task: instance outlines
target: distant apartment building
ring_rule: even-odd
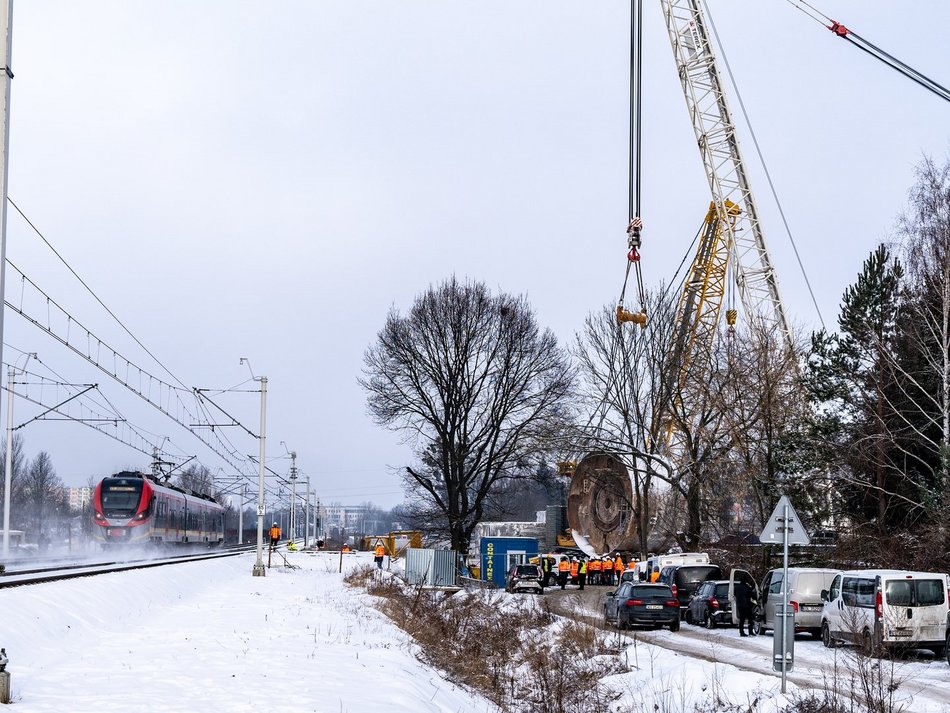
[[[81,510],[91,501],[93,493],[93,488],[89,486],[81,487],[70,487],[66,489],[67,491],[69,506],[71,510]]]

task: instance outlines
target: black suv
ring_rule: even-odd
[[[685,613],[691,599],[702,583],[708,580],[717,580],[723,578],[718,565],[681,565],[667,566],[662,569],[657,583],[667,584],[679,600],[681,610]]]

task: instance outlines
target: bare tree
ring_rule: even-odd
[[[198,463],[193,463],[183,469],[176,479],[176,484],[183,489],[190,490],[200,494],[217,495],[215,488],[214,477],[212,471],[207,467]]]
[[[574,354],[580,366],[582,400],[588,414],[587,423],[576,440],[578,448],[591,452],[608,452],[623,463],[631,475],[633,501],[629,504],[637,524],[640,552],[649,552],[648,539],[651,529],[651,493],[655,468],[650,464],[651,435],[657,410],[663,368],[669,348],[669,330],[650,328],[644,330],[632,325],[618,325],[615,306],[608,306],[586,318],[583,330],[576,337]],[[645,308],[651,316],[651,325],[671,323],[676,310],[671,298],[659,291],[648,293]]]
[[[26,469],[25,456],[23,451],[24,443],[23,437],[18,433],[14,433],[12,451],[11,490],[11,519],[14,524],[19,524],[24,504],[23,489],[24,474]],[[5,468],[6,456],[6,444],[5,439],[0,446],[0,473]],[[5,485],[5,475],[0,475],[0,502],[5,502],[6,495],[4,491]]]
[[[898,412],[904,415],[902,429],[908,436],[900,441],[904,452],[904,470],[914,472],[924,505],[935,515],[946,508],[946,493],[950,485],[950,162],[938,167],[932,159],[926,159],[917,167],[917,181],[910,193],[910,210],[902,217],[899,233],[903,241],[907,299],[905,308],[909,316],[903,324],[904,341],[899,357],[891,361],[902,392]]]
[[[68,502],[62,481],[56,474],[49,456],[45,451],[40,451],[27,468],[22,484],[26,515],[36,532],[41,534],[46,531],[52,518],[68,509]]]
[[[760,529],[781,494],[786,493],[809,506],[804,511],[813,511],[815,506],[799,479],[793,477],[790,461],[795,460],[791,452],[802,445],[797,441],[807,414],[805,396],[799,373],[800,352],[789,349],[785,337],[767,324],[754,317],[728,339],[725,349],[729,375],[721,392],[729,442],[720,467],[726,487],[720,489],[718,505],[710,503],[725,519],[720,525],[720,535]]]
[[[525,476],[530,462],[545,452],[551,438],[568,421],[573,371],[551,330],[541,330],[525,297],[505,294],[492,295],[483,283],[459,283],[454,277],[421,293],[405,317],[393,308],[373,345],[365,352],[362,385],[366,392],[369,411],[378,424],[403,432],[414,447],[420,463],[405,470],[408,483],[418,499],[419,509],[444,523],[454,549],[466,552],[474,527],[483,517],[486,501],[499,481]]]

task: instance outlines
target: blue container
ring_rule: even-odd
[[[520,563],[527,563],[530,559],[539,555],[539,542],[537,538],[519,537],[483,537],[480,542],[480,579],[491,582],[500,587],[504,588],[507,573],[512,565]]]

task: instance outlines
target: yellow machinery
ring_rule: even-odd
[[[421,531],[395,531],[382,535],[367,536],[362,538],[361,549],[365,551],[372,551],[378,543],[382,543],[386,550],[386,554],[391,557],[397,557],[401,556],[407,547],[418,548],[422,548],[422,535]]]

